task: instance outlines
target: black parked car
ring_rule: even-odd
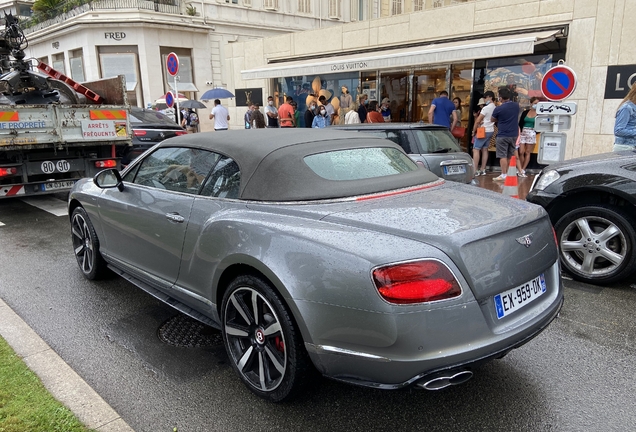
[[[130,121],[133,132],[132,147],[128,147],[121,156],[122,158],[122,165],[126,165],[152,146],[164,140],[175,136],[187,134],[188,133],[171,118],[158,111],[136,107],[131,107]]]
[[[636,270],[636,155],[636,150],[623,152],[608,153],[574,159],[548,166],[535,179],[526,200],[543,206],[547,210],[554,225],[560,248],[560,255],[563,266],[578,280],[596,284],[612,283],[627,277]]]
[[[472,182],[474,175],[473,158],[461,150],[457,142],[446,127],[422,123],[364,123],[362,124],[332,126],[333,129],[349,130],[367,132],[383,138],[387,138],[402,147],[405,152],[417,163],[437,175],[447,180],[468,183]]]

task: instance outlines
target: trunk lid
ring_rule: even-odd
[[[470,285],[475,297],[479,300],[490,297],[506,289],[529,281],[554,264],[558,256],[551,224],[546,212],[539,206],[471,186],[448,182],[443,185],[424,190],[348,203],[347,207],[323,217],[325,221],[372,230],[416,240],[432,245],[446,253],[458,267]],[[531,243],[526,246],[526,236],[530,236]]]

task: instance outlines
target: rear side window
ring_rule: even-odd
[[[417,165],[401,151],[393,148],[381,148],[364,148],[333,151],[311,155],[304,157],[305,163],[319,176],[328,180],[356,180],[394,175],[418,170]]]
[[[232,158],[222,157],[215,166],[205,183],[200,195],[213,197],[226,198],[238,198],[240,189],[241,173],[237,164]]]
[[[412,151],[407,135],[403,131],[395,130],[386,130],[384,131],[379,130],[370,132],[370,134],[383,138],[389,139],[396,144],[403,148],[404,151],[408,154],[417,153],[416,151]]]
[[[177,123],[172,119],[160,112],[152,110],[133,110],[130,114],[129,119],[132,124],[143,124],[162,125],[174,127],[178,127]]]
[[[416,142],[420,148],[421,153],[425,154],[428,153],[444,153],[459,152],[461,151],[457,144],[457,140],[448,132],[444,130],[412,130],[413,133],[416,138]]]

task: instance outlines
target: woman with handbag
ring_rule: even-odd
[[[527,177],[525,170],[529,163],[532,152],[536,144],[535,122],[537,114],[536,109],[539,98],[537,97],[533,97],[530,99],[531,107],[523,111],[520,117],[519,126],[521,132],[520,137],[519,160],[521,169],[518,174],[519,177]]]
[[[454,107],[453,114],[456,114],[450,116],[451,134],[460,142],[464,136],[466,132],[466,128],[462,126],[461,119],[462,113],[461,100],[459,97],[455,97],[453,100]],[[453,119],[454,117],[456,120],[453,124]]]
[[[488,149],[490,141],[494,133],[494,123],[492,120],[492,114],[496,106],[494,102],[494,94],[491,90],[484,93],[484,101],[485,105],[481,110],[479,115],[474,123],[472,134],[475,138],[473,146],[473,156],[475,176],[486,175],[486,166],[488,158]],[[481,169],[478,168],[481,160]]]

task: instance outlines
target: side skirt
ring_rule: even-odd
[[[219,323],[193,309],[176,299],[155,288],[135,277],[108,263],[108,267],[116,274],[120,276],[149,294],[154,297],[188,316],[216,329],[220,330],[221,328]]]

